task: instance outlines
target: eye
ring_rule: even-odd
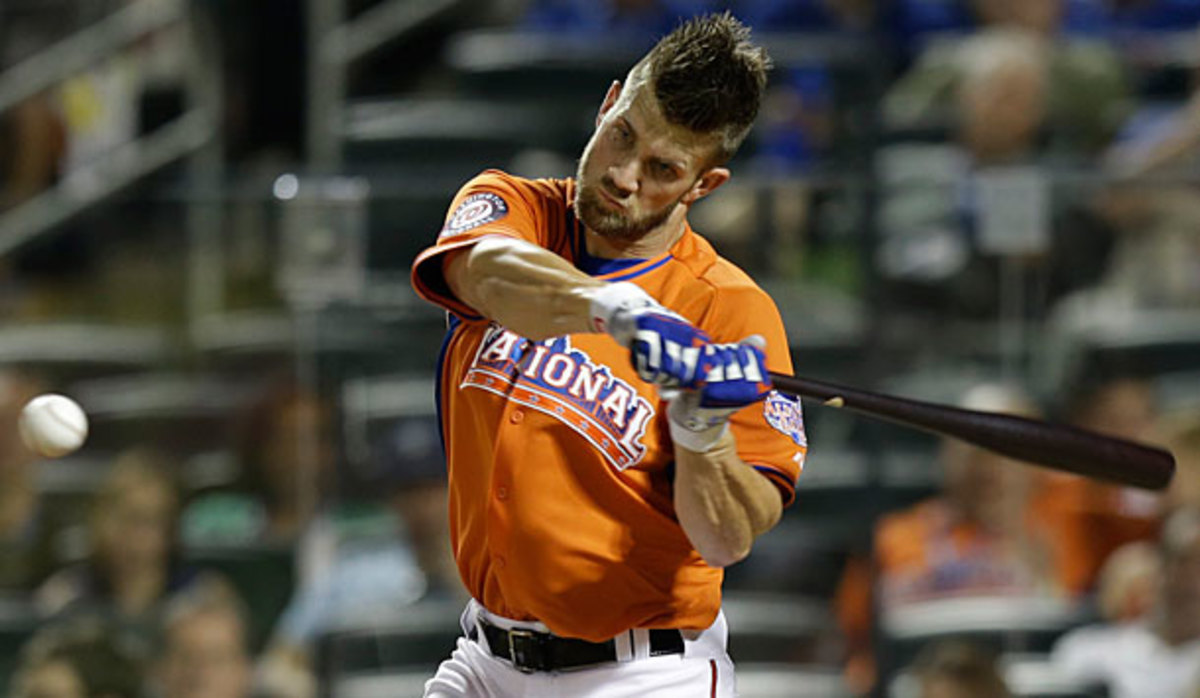
[[[624,124],[620,122],[614,123],[613,133],[616,140],[622,143],[628,143],[632,141],[632,131]]]
[[[668,163],[663,161],[657,161],[652,166],[657,177],[661,179],[673,179],[676,175],[676,171],[674,167]]]

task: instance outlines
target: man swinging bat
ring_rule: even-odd
[[[461,576],[472,598],[462,618],[464,637],[425,688],[428,697],[485,696],[735,696],[736,692],[721,606],[722,568],[746,557],[755,539],[773,526],[792,497],[807,447],[799,400],[773,390],[768,372],[792,373],[782,321],[772,301],[745,273],[721,257],[687,222],[689,208],[730,179],[727,164],[751,128],[764,92],[770,60],[737,19],[723,13],[689,20],[660,42],[606,93],[574,180],[526,180],[491,169],[468,182],[456,196],[437,242],[413,263],[413,284],[422,296],[448,310],[450,326],[439,362],[438,397],[449,472],[452,543]]]

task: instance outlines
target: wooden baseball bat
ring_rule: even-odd
[[[1166,450],[1106,436],[1068,425],[1060,425],[1018,416],[984,412],[870,392],[816,380],[775,373],[770,373],[771,378],[777,390],[802,397],[818,399],[828,406],[849,409],[864,416],[882,419],[936,434],[953,437],[1017,460],[1126,485],[1152,490],[1163,490],[1171,481],[1175,467],[1173,455]]]

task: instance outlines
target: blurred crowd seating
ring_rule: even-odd
[[[197,187],[187,163],[176,163],[80,212],[0,261],[0,691],[26,697],[64,670],[112,695],[188,696],[188,683],[209,684],[214,698],[413,695],[453,644],[463,596],[447,547],[444,484],[432,378],[444,324],[408,290],[407,265],[440,227],[453,191],[475,172],[494,166],[527,176],[571,176],[606,87],[682,15],[730,8],[749,22],[776,62],[760,122],[735,163],[732,183],[694,210],[693,225],[770,290],[784,316],[798,373],[913,397],[1035,415],[1174,448],[1180,471],[1170,491],[1155,496],[1016,465],[924,434],[810,405],[806,420],[812,446],[795,503],[747,561],[727,570],[727,609],[742,695],[751,698],[864,695],[1196,698],[1200,689],[1200,572],[1195,513],[1200,506],[1200,97],[1200,0],[467,0],[389,42],[350,70],[334,133],[343,157],[334,171],[309,166],[303,142],[302,2],[190,3],[223,40],[222,168],[216,190]],[[184,31],[174,25],[0,114],[0,228],[28,202],[181,112]],[[136,3],[119,0],[13,0],[0,4],[0,71]],[[60,462],[40,463],[16,439],[16,412],[30,396],[52,390],[74,395],[92,417],[86,448]],[[1096,656],[1156,657],[1154,684],[1136,677],[1146,664],[1098,661]],[[337,1],[350,18],[387,6],[388,0]]]

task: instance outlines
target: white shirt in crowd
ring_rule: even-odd
[[[1146,623],[1132,623],[1114,626],[1090,626],[1070,632],[1059,641],[1053,651],[1052,662],[1067,678],[1083,683],[1107,685],[1111,698],[1192,698],[1200,685],[1200,638],[1174,648],[1165,642]]]

